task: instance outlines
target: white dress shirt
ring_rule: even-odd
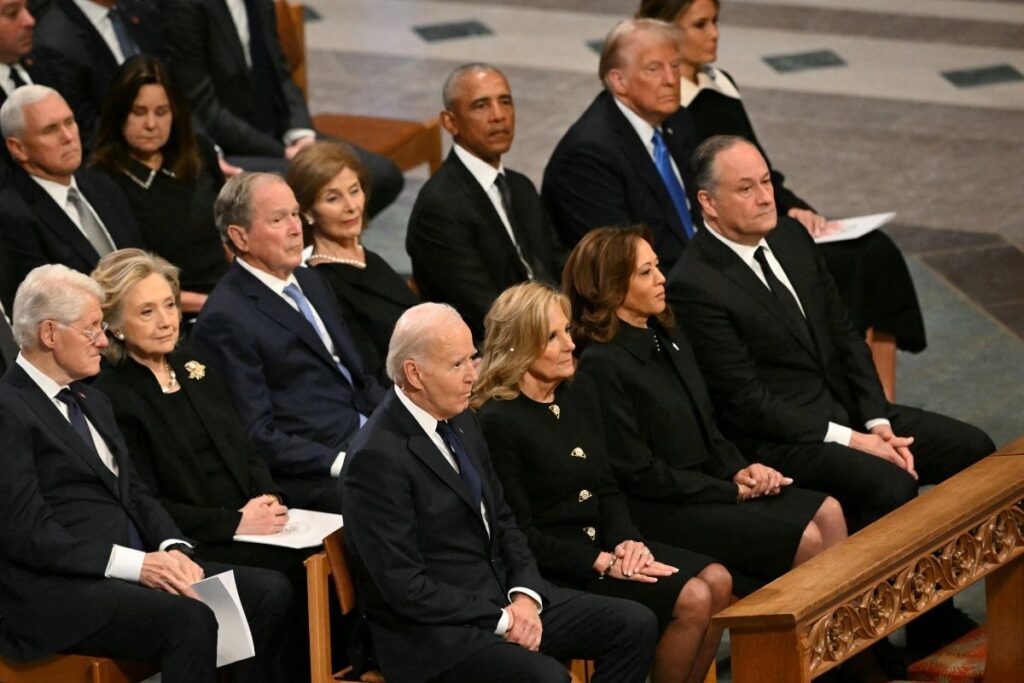
[[[8,97],[17,89],[12,77],[12,72],[16,70],[25,84],[30,84],[34,83],[28,73],[20,63],[16,62],[12,64],[0,63],[0,86]]]
[[[708,89],[737,100],[741,99],[740,93],[733,82],[724,73],[712,66],[707,65],[698,71],[696,84],[685,78],[680,78],[680,93],[681,105],[685,107],[691,103],[702,90]]]
[[[457,461],[437,431],[438,420],[417,405],[396,385],[394,389],[398,398],[410,413],[442,455],[455,471],[459,472]],[[507,596],[510,603],[514,593],[523,593],[535,601],[540,612],[543,605],[540,595],[531,589],[517,586],[510,589]],[[503,608],[495,631],[496,635],[503,635],[509,628],[509,616]],[[490,535],[490,529],[486,507],[481,499],[480,511],[488,535]]]
[[[136,583],[139,582],[146,553],[135,549],[113,544],[104,575],[109,578],[115,578]],[[56,397],[61,390],[69,387],[60,385],[36,367],[20,353],[15,361],[49,399],[64,418],[70,423],[67,405]],[[119,475],[117,463],[108,445],[86,415],[85,419],[91,435],[94,448],[103,463],[115,476]],[[165,539],[158,547],[162,550],[171,545],[180,543],[191,545],[180,539]]]
[[[30,178],[38,184],[47,193],[85,237],[91,242],[82,227],[81,219],[75,206],[68,201],[69,188],[74,187],[78,193],[84,206],[89,210],[113,247],[117,250],[117,245],[111,236],[104,223],[87,198],[78,186],[75,177],[71,176],[70,184],[66,185],[30,174]]]
[[[114,57],[118,65],[124,62],[125,58],[113,27],[110,17],[110,9],[100,5],[90,0],[73,0],[75,4],[85,15],[100,35]]]
[[[766,241],[763,237],[757,245],[751,246],[738,243],[730,240],[704,223],[707,230],[735,253],[754,273],[763,284],[770,290],[767,280],[760,265],[754,257],[757,249],[763,247],[767,261],[777,279],[789,290],[805,318],[806,316],[802,303],[784,270]],[[829,421],[823,442],[828,443],[837,443],[848,447],[852,438],[853,429],[849,427]],[[889,419],[877,418],[865,422],[865,428],[869,431],[874,427],[880,425],[890,425]]]

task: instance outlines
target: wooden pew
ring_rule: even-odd
[[[730,629],[733,679],[738,683],[806,683],[979,580],[986,579],[988,649],[986,663],[986,682],[1001,683],[1020,681],[1024,671],[1024,456],[1024,437],[931,490],[715,616],[715,623]]]

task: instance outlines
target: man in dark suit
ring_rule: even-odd
[[[235,254],[234,263],[209,296],[192,333],[192,342],[220,361],[236,400],[235,406],[249,434],[268,461],[275,480],[285,492],[291,506],[338,512],[337,481],[350,439],[384,396],[384,390],[365,369],[333,295],[315,271],[300,267],[303,243],[298,204],[289,186],[276,174],[244,173],[228,180],[214,205],[215,218],[223,240]]]
[[[76,121],[65,100],[53,89],[39,85],[29,85],[18,89],[0,108],[0,123],[8,151],[19,168],[12,171],[0,195],[0,222],[3,226],[14,281],[18,282],[32,269],[45,263],[59,263],[87,274],[94,268],[100,257],[116,249],[128,247],[143,247],[141,236],[126,198],[116,184],[101,173],[80,169],[82,154]]]
[[[58,81],[57,87],[72,105],[84,142],[88,146],[95,131],[108,89],[121,63],[138,54],[162,57],[159,23],[156,7],[148,0],[104,0],[53,0],[52,5],[40,19],[36,31],[36,47],[40,58],[55,65]]]
[[[575,245],[584,234],[597,227],[643,224],[652,230],[653,246],[663,268],[668,269],[677,260],[699,220],[695,199],[686,195],[692,187],[688,161],[696,140],[690,115],[679,104],[678,45],[682,37],[677,27],[651,18],[621,21],[606,37],[598,71],[605,88],[559,142],[545,170],[542,189],[543,200],[567,245]]]
[[[396,386],[354,442],[341,479],[347,543],[355,560],[357,582],[384,677],[396,683],[480,681],[566,681],[568,676],[560,660],[579,657],[597,660],[597,671],[592,681],[643,682],[652,658],[655,629],[649,610],[639,604],[554,587],[541,578],[526,539],[505,501],[477,420],[467,404],[476,375],[472,334],[452,307],[432,302],[409,309],[397,322],[389,350],[388,371]]]
[[[163,39],[176,75],[208,135],[220,146],[231,162],[245,169],[284,172],[290,159],[303,147],[311,143],[316,135],[304,96],[291,77],[278,39],[273,2],[267,0],[171,0],[162,3]],[[371,175],[374,190],[367,211],[372,217],[393,201],[401,191],[404,181],[401,171],[386,157],[355,147],[358,156]]]
[[[0,613],[4,615],[3,652],[23,660],[61,652],[158,661],[164,681],[186,683],[215,681],[217,623],[211,610],[197,600],[192,584],[204,576],[232,568],[212,563],[201,565],[191,560],[192,548],[160,504],[145,488],[130,458],[106,397],[81,382],[99,371],[100,352],[107,344],[101,307],[103,291],[88,277],[57,264],[34,269],[19,288],[14,307],[14,327],[22,352],[0,381],[0,532]],[[281,619],[292,595],[286,579],[280,574],[259,569],[233,568],[256,645],[258,657],[235,666],[241,681],[277,681]]]
[[[459,67],[447,78],[443,90],[444,109],[439,119],[454,141],[448,158],[420,191],[410,217],[406,241],[417,285],[424,299],[452,304],[462,315],[477,339],[483,339],[483,319],[495,299],[507,287],[529,279],[557,282],[564,254],[532,182],[526,176],[502,167],[501,158],[511,147],[515,130],[515,109],[507,79],[495,66],[475,62]]]

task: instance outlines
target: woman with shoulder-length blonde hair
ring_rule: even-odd
[[[654,252],[640,228],[600,228],[587,234],[570,255],[563,274],[563,288],[573,305],[572,332],[590,342],[581,356],[578,377],[591,379],[599,397],[600,417],[616,477],[629,499],[631,516],[645,537],[711,556],[730,568],[739,594],[756,588],[846,537],[846,527],[839,502],[823,494],[791,487],[792,480],[761,463],[749,463],[717,429],[709,396],[693,353],[684,337],[675,334],[665,299],[665,280]]]
[[[708,557],[654,542],[646,543],[631,521],[625,501],[612,476],[605,449],[596,394],[587,379],[571,382],[575,369],[569,325],[571,310],[567,296],[537,281],[514,286],[500,295],[486,316],[483,360],[473,399],[507,501],[525,531],[542,572],[549,579],[566,586],[640,602],[655,611],[662,631],[651,676],[654,683],[702,681],[713,659],[722,631],[710,625],[711,615],[728,605],[732,582],[727,570]]]

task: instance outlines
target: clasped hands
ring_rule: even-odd
[[[739,489],[738,496],[738,501],[744,501],[763,496],[770,496],[779,494],[782,488],[793,483],[792,478],[786,477],[776,470],[760,463],[754,463],[738,471],[732,479]]]
[[[616,579],[650,583],[656,582],[658,578],[671,575],[677,572],[677,568],[657,561],[652,553],[643,542],[634,540],[621,541],[615,548],[613,552],[600,552],[593,565],[595,571],[608,577]]]
[[[235,534],[269,535],[280,532],[288,522],[288,508],[279,502],[276,496],[265,494],[249,500],[241,510],[242,516]]]
[[[850,442],[849,447],[886,460],[894,464],[904,470],[916,480],[918,476],[914,466],[914,457],[909,447],[914,441],[914,437],[902,437],[894,434],[889,424],[877,424],[867,433],[853,431]]]
[[[198,599],[198,595],[191,586],[204,578],[204,570],[183,553],[178,550],[147,552],[144,557],[139,582],[143,586],[176,595],[180,595]]]

